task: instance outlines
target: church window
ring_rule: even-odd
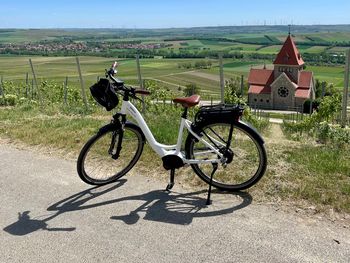
[[[289,91],[288,88],[284,87],[280,87],[278,90],[278,94],[279,96],[284,98],[288,96],[289,95]]]

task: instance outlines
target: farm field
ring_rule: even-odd
[[[238,26],[231,27],[184,28],[162,29],[0,29],[0,45],[5,44],[65,43],[92,43],[112,44],[129,43],[162,45],[158,50],[178,53],[181,52],[189,52],[193,54],[200,51],[212,51],[216,52],[223,51],[231,53],[237,52],[246,53],[272,54],[279,50],[280,46],[284,41],[288,33],[288,26]],[[316,54],[323,52],[331,54],[340,53],[350,47],[350,25],[333,25],[331,26],[293,26],[292,31],[293,37],[301,52]],[[113,47],[109,50],[115,51]]]
[[[203,93],[208,93],[219,94],[218,68],[216,74],[208,73],[208,76],[198,76],[194,72],[192,76],[193,69],[183,69],[178,67],[178,64],[188,61],[194,63],[195,59],[140,59],[141,69],[143,79],[152,79],[158,81],[163,85],[176,92],[179,86],[182,87],[189,83],[195,83],[202,88]],[[41,57],[31,57],[37,77],[38,81],[51,80],[62,84],[67,76],[70,85],[79,85],[79,81],[76,61],[74,57]],[[0,76],[2,76],[4,81],[24,82],[26,77],[27,72],[32,79],[32,75],[29,63],[29,57],[25,56],[21,57],[9,56],[0,57]],[[110,66],[114,60],[110,58],[81,56],[80,61],[84,82],[88,86],[92,85],[98,77],[104,77],[104,70]],[[138,79],[135,59],[118,59],[119,63],[118,72],[118,77],[124,80],[127,84],[134,85],[138,85]]]
[[[141,69],[143,79],[153,79],[177,93],[179,88],[184,86],[190,83],[194,83],[201,88],[203,94],[211,95],[215,97],[219,94],[219,69],[217,60],[212,60],[212,67],[209,69],[189,69],[179,68],[178,65],[182,63],[189,62],[194,63],[197,59],[140,59]],[[32,60],[38,80],[51,80],[62,84],[67,76],[70,85],[79,86],[79,81],[77,68],[75,57],[47,57],[31,56]],[[31,69],[28,62],[30,57],[26,56],[0,56],[0,76],[2,76],[4,81],[24,82],[26,77],[27,72],[32,79]],[[105,69],[109,67],[115,59],[110,58],[81,56],[80,61],[84,82],[88,87],[95,82],[98,77],[103,77]],[[337,87],[341,89],[343,87],[344,67],[331,66],[307,66],[307,69],[314,72],[315,79],[332,83]],[[226,79],[243,75],[246,80],[251,67],[256,68],[262,68],[265,62],[251,61],[242,61],[231,59],[224,59],[224,74]],[[118,77],[124,80],[127,84],[134,85],[138,85],[138,79],[135,59],[118,59],[120,65],[118,68]],[[271,62],[266,64],[267,68],[273,68]]]

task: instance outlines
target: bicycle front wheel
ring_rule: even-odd
[[[229,191],[236,191],[245,189],[250,187],[258,182],[265,172],[267,160],[266,153],[263,143],[256,132],[245,124],[237,122],[233,124],[231,144],[226,148],[231,126],[229,123],[214,123],[208,124],[200,128],[199,136],[218,150],[225,153],[226,162],[220,163],[218,168],[213,177],[212,185],[219,189]],[[191,134],[187,137],[186,144],[186,159],[202,160],[217,159],[220,157],[205,144]],[[210,176],[214,166],[210,163],[191,164],[194,171],[199,177],[207,183],[210,183]]]
[[[77,167],[79,176],[85,183],[96,185],[101,185],[113,182],[117,180],[127,173],[137,162],[143,150],[144,142],[142,135],[135,125],[126,123],[122,139],[121,150],[118,157],[115,156],[121,129],[110,130],[112,129],[106,129],[91,137],[82,149],[78,158]]]

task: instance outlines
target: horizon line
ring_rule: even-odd
[[[287,27],[287,26],[291,25],[295,27],[310,26],[308,27],[317,26],[350,26],[350,22],[349,24],[300,24],[296,25],[290,24],[278,24],[274,25],[270,24],[263,25],[259,24],[243,25],[219,25],[215,26],[211,25],[205,26],[199,26],[177,27],[124,27],[0,27],[0,31],[1,30],[5,29],[10,30],[18,29],[23,30],[29,30],[36,29],[34,30],[49,29],[111,29],[134,30],[149,30],[178,29],[182,29],[205,28],[209,28],[232,27],[241,27],[239,28],[248,27],[278,27],[283,26]]]

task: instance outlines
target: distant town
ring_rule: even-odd
[[[16,44],[12,43],[4,44],[0,44],[0,53],[8,53],[19,52],[23,51],[36,52],[43,53],[41,52],[53,53],[66,51],[81,52],[94,52],[96,53],[103,52],[109,49],[135,49],[140,50],[153,49],[157,49],[166,47],[166,44],[156,43],[145,44],[143,43],[114,43],[98,42],[94,43],[76,42],[49,42],[47,43],[26,43]]]

